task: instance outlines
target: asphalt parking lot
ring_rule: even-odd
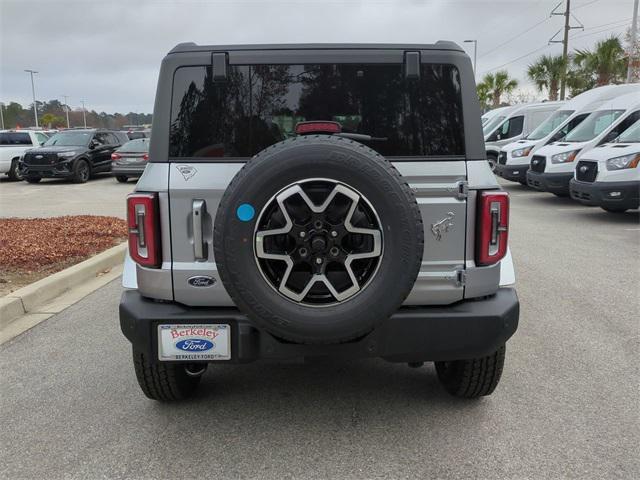
[[[511,240],[522,310],[519,330],[507,346],[507,360],[502,380],[493,396],[474,402],[451,398],[439,386],[432,365],[417,369],[376,360],[341,363],[258,363],[240,366],[218,365],[207,370],[197,397],[184,403],[160,404],[146,399],[139,390],[133,374],[129,345],[119,331],[117,309],[120,287],[115,281],[0,348],[0,419],[2,426],[0,474],[2,478],[597,478],[640,478],[638,396],[640,347],[638,325],[640,270],[640,219],[637,211],[614,215],[505,182],[512,196]],[[87,190],[104,186],[109,195],[124,196],[134,185],[117,185],[111,178],[85,184]],[[64,190],[45,183],[40,186],[15,184],[15,189],[58,192],[66,203]],[[14,184],[0,184],[3,215],[10,195]],[[115,206],[103,204],[104,211],[123,213],[122,197]],[[82,209],[99,214],[99,201]],[[16,205],[19,212],[43,212]]]
[[[115,178],[108,175],[100,175],[84,184],[74,184],[62,179],[43,179],[39,184],[30,184],[26,182],[12,182],[5,176],[0,177],[0,217],[18,217],[22,218],[39,217],[51,217],[65,215],[101,215],[125,218],[126,214],[125,196],[134,189],[135,183],[132,179],[125,184],[118,183]]]

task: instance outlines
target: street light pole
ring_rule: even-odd
[[[639,0],[635,0],[634,4],[633,17],[630,37],[631,50],[629,54],[628,66],[626,82],[631,83],[632,74],[633,70],[638,66],[633,64],[639,60],[635,56],[635,49],[637,34],[638,12]]]
[[[0,102],[0,115],[1,129],[4,130],[5,128],[3,112],[4,107],[4,103]]]
[[[81,100],[83,113],[83,118],[84,128],[87,128],[86,117],[85,101],[83,100]]]
[[[33,105],[35,121],[35,125],[36,129],[39,126],[38,123],[37,107],[33,75],[38,73],[38,72],[34,70],[26,69],[25,72],[30,73],[31,79],[32,91],[33,101]]]
[[[66,95],[62,95],[62,96],[64,99],[65,106],[66,120],[67,124],[67,128],[70,128],[69,113],[68,102],[67,104],[68,96]]]
[[[473,43],[474,45],[474,55],[473,66],[474,78],[476,73],[477,59],[477,40],[464,40],[464,43]]]

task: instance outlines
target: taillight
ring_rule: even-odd
[[[140,265],[145,267],[158,268],[161,263],[161,251],[159,221],[159,216],[158,197],[157,193],[132,193],[127,198],[127,218],[129,234],[128,241],[130,255],[133,260]]]
[[[295,127],[295,133],[298,135],[302,135],[312,133],[326,133],[331,134],[340,133],[342,128],[340,123],[331,121],[308,121],[297,123]]]
[[[148,161],[149,155],[148,157],[148,153],[144,153],[142,157],[142,158],[144,161]]]
[[[509,218],[509,197],[507,192],[499,191],[484,191],[479,193],[478,198],[477,232],[476,241],[476,265],[489,265],[494,264],[502,259],[505,255],[507,251]]]
[[[115,161],[116,160],[118,160],[122,158],[120,154],[116,153],[112,153],[111,155],[111,159]]]

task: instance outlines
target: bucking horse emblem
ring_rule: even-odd
[[[448,232],[453,225],[453,219],[455,215],[453,212],[448,212],[446,217],[439,221],[431,225],[431,230],[437,241],[441,240],[444,233]]]

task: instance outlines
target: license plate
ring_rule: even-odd
[[[198,361],[227,360],[231,359],[230,335],[231,337],[230,326],[225,324],[204,324],[182,325],[160,324],[158,328],[158,353],[160,361]]]

